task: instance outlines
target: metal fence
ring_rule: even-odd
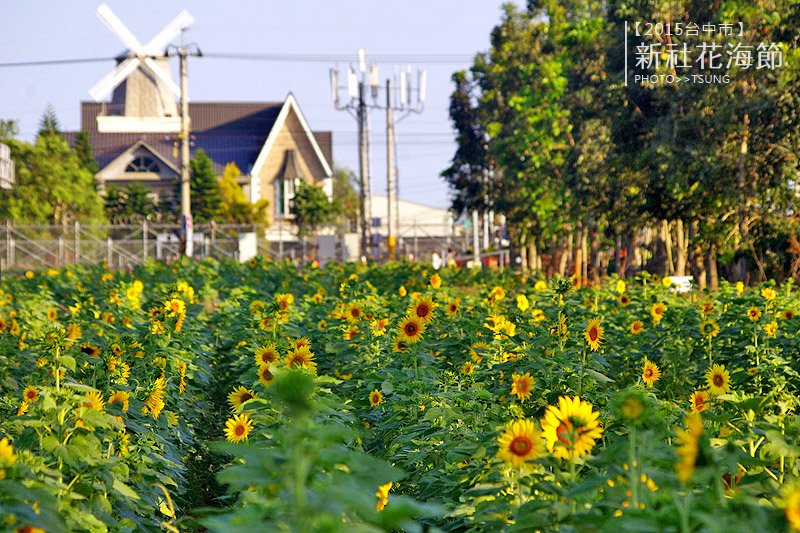
[[[48,268],[81,263],[107,263],[110,268],[124,268],[143,263],[149,259],[166,260],[178,257],[181,252],[180,225],[154,224],[146,222],[134,225],[84,225],[77,223],[62,226],[40,225],[17,225],[7,222],[0,231],[0,270]],[[263,232],[264,227],[251,225],[210,225],[195,225],[194,251],[197,258],[211,257],[239,259],[239,234],[249,232]],[[259,254],[273,255],[270,245],[263,239],[257,239]],[[287,246],[288,251],[294,250],[292,246]]]
[[[113,225],[85,225],[78,223],[67,225],[18,225],[8,222],[0,224],[0,271],[28,269],[56,268],[69,265],[106,263],[111,268],[129,268],[149,260],[168,261],[181,255],[180,226],[173,224],[156,224],[145,221],[139,224]],[[277,259],[299,260],[315,258],[318,252],[316,244],[310,240],[305,244],[287,232],[280,241],[267,231],[267,226],[250,225],[194,224],[194,254],[195,258],[240,259],[240,236],[244,233],[256,233],[256,254]],[[460,256],[464,251],[462,235],[451,227],[432,229],[424,224],[411,222],[402,226],[398,241],[398,251],[405,258],[426,261],[435,251],[444,259],[451,250]],[[346,250],[345,237],[340,235],[336,239],[336,250],[333,260],[355,260],[358,256],[357,250]],[[372,259],[380,261],[387,258],[385,238],[379,238],[372,246]]]

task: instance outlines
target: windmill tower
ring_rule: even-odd
[[[192,24],[195,18],[185,9],[146,44],[141,43],[107,5],[101,4],[97,9],[98,17],[120,40],[127,48],[127,52],[118,57],[116,67],[89,91],[93,99],[99,102],[111,93],[111,102],[104,105],[104,112],[97,117],[99,132],[179,132],[181,128],[180,116],[176,104],[176,99],[180,94],[180,87],[173,81],[169,66],[169,61],[164,52],[168,44]]]

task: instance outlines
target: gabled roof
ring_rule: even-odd
[[[107,165],[110,166],[117,162],[125,163],[127,165],[128,161],[135,152],[141,148],[143,148],[148,152],[152,154],[159,162],[163,164],[173,172],[179,174],[180,172],[177,166],[167,159],[162,156],[159,152],[155,150],[144,141],[140,140],[131,146],[111,162]],[[102,168],[99,174],[103,175],[103,170]]]
[[[285,101],[265,142],[253,166],[252,175],[258,175],[262,167],[265,163],[268,155],[277,138],[280,131],[289,115],[289,111],[294,111],[303,129],[303,131],[310,143],[321,165],[327,176],[331,176],[333,173],[329,162],[322,150],[314,134],[310,129],[308,124],[298,105],[293,93],[289,92]]]

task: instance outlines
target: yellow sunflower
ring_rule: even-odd
[[[362,308],[360,304],[356,302],[352,302],[347,305],[345,312],[345,319],[350,322],[354,323],[359,321],[362,317],[363,312]]]
[[[708,409],[709,392],[701,390],[693,392],[690,398],[690,404],[691,412],[696,413],[702,412]]]
[[[471,361],[466,361],[461,367],[460,369],[461,373],[468,375],[472,374],[474,372],[475,366],[473,362]]]
[[[792,309],[788,309],[788,308],[783,311],[782,316],[785,320],[790,320],[794,318],[795,314],[794,310]]]
[[[716,321],[712,320],[707,320],[702,323],[700,327],[701,332],[704,338],[709,339],[713,338],[719,334],[720,328]]]
[[[380,405],[384,399],[381,391],[376,389],[370,393],[369,397],[370,405],[374,407]]]
[[[395,353],[404,353],[408,352],[410,348],[409,348],[407,340],[402,336],[399,335],[393,339],[392,346],[392,351]]]
[[[741,281],[737,281],[735,285],[735,289],[737,293],[738,294],[742,294],[744,291],[744,283]]]
[[[796,481],[788,483],[783,486],[781,491],[782,495],[782,502],[786,519],[793,531],[800,531],[800,482]]]
[[[747,315],[749,319],[749,320],[754,321],[758,320],[761,316],[761,312],[758,308],[754,307],[750,307],[747,311]]]
[[[274,363],[280,359],[280,355],[274,344],[270,344],[256,349],[254,356],[255,364],[259,366],[266,364]]]
[[[530,306],[529,300],[527,298],[525,294],[520,294],[516,296],[516,302],[517,306],[520,311],[525,312]]]
[[[442,281],[441,277],[437,274],[433,274],[430,278],[430,283],[431,287],[435,290],[440,288],[441,287]]]
[[[542,431],[537,428],[533,420],[521,419],[510,422],[503,433],[498,438],[497,442],[499,449],[496,456],[514,468],[520,468],[528,461],[538,458],[544,454],[544,444],[542,440]]]
[[[615,288],[616,292],[621,295],[621,294],[625,293],[627,286],[626,282],[624,280],[620,279],[616,281]]]
[[[287,311],[291,305],[295,300],[294,295],[287,293],[279,293],[275,295],[275,300],[279,307],[280,311]]]
[[[122,403],[122,411],[127,412],[129,408],[129,402],[130,394],[125,391],[116,391],[109,397],[108,402],[109,405],[113,403]]]
[[[695,469],[700,446],[700,438],[703,432],[702,418],[699,413],[690,414],[686,419],[686,429],[677,431],[676,442],[678,445],[677,454],[679,459],[675,466],[678,479],[685,484],[691,477]]]
[[[643,380],[647,386],[652,386],[654,382],[660,379],[661,374],[660,370],[656,364],[646,359],[645,358],[644,365],[642,375]]]
[[[772,288],[767,287],[762,289],[761,290],[761,295],[765,300],[770,301],[774,300],[776,297],[776,291]]]
[[[299,348],[292,351],[287,355],[286,362],[286,366],[295,368],[300,367],[305,367],[315,372],[317,366],[314,358],[314,354],[307,348]]]
[[[407,344],[413,344],[419,342],[425,329],[425,325],[421,318],[411,315],[410,315],[403,318],[398,326],[399,334],[405,342]]]
[[[2,461],[7,465],[12,465],[16,462],[17,458],[14,452],[13,446],[10,442],[7,437],[3,437],[0,441],[0,461]]]
[[[270,365],[264,364],[259,366],[258,373],[259,382],[263,385],[268,386],[273,383],[275,378]]]
[[[651,315],[655,324],[658,324],[661,320],[666,312],[668,308],[663,302],[658,302],[651,305]]]
[[[542,280],[538,280],[534,285],[534,290],[541,292],[547,290],[547,285],[546,281]]]
[[[23,394],[23,400],[27,403],[34,403],[37,401],[39,394],[35,386],[29,385],[24,389]]]
[[[729,372],[725,369],[723,365],[718,365],[714,365],[708,369],[705,375],[708,388],[711,395],[716,396],[727,393],[731,390],[730,383],[730,377]]]
[[[538,325],[540,323],[546,319],[546,317],[543,310],[538,308],[534,308],[531,313],[534,323]]]
[[[236,410],[244,403],[249,400],[256,397],[256,395],[254,391],[246,389],[244,386],[240,385],[230,393],[227,398],[232,410]]]
[[[603,429],[598,421],[599,413],[592,410],[592,405],[576,396],[572,399],[562,396],[558,400],[558,407],[549,405],[541,422],[543,435],[546,440],[548,450],[552,452],[554,456],[564,459],[576,459],[590,452],[596,442],[602,435]]]
[[[102,395],[99,391],[90,391],[85,393],[84,397],[84,401],[82,406],[94,409],[98,411],[103,411],[105,404]]]
[[[58,315],[58,310],[55,308],[50,308],[47,313],[47,317],[49,321],[54,321],[57,319]]]
[[[778,325],[776,321],[773,320],[773,321],[765,325],[763,328],[766,334],[771,337],[776,335],[778,329]]]
[[[446,314],[451,317],[455,317],[458,313],[460,306],[461,298],[457,298],[447,304],[446,309]]]
[[[408,308],[407,314],[420,320],[425,324],[429,323],[432,319],[434,310],[436,305],[432,299],[425,297],[418,299],[418,300]]]
[[[618,303],[622,306],[626,306],[630,304],[630,299],[628,295],[626,294],[620,294],[617,299]]]
[[[513,374],[512,379],[511,394],[516,395],[521,403],[530,398],[534,384],[534,380],[528,371],[524,374]]]
[[[253,428],[253,422],[250,418],[248,413],[244,413],[240,414],[237,414],[227,420],[224,432],[228,442],[237,443],[247,440],[249,434]]]
[[[599,319],[591,319],[588,323],[584,336],[589,346],[592,351],[597,351],[603,342],[604,330],[600,323]]]
[[[388,503],[389,499],[389,492],[394,484],[391,481],[387,483],[378,487],[378,491],[374,495],[379,499],[375,507],[378,512],[382,511]]]
[[[631,324],[629,328],[630,333],[636,335],[641,334],[644,328],[644,325],[642,321],[638,320],[637,320],[632,323]]]
[[[714,308],[714,303],[712,302],[705,302],[701,304],[701,313],[703,316],[707,316],[711,314],[713,312]]]

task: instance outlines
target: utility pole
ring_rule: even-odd
[[[358,85],[359,98],[357,114],[358,118],[359,157],[360,194],[359,203],[360,209],[361,247],[361,253],[362,257],[369,257],[370,236],[369,219],[371,218],[370,185],[368,154],[368,144],[367,139],[368,135],[367,112],[367,107],[364,94],[365,90],[364,82],[360,81]]]
[[[392,203],[395,195],[394,154],[393,127],[391,99],[391,89],[390,80],[386,79],[386,132],[387,142],[386,146],[387,152],[387,237],[388,259],[395,260],[396,237],[393,231]],[[396,214],[399,220],[399,213]]]
[[[190,153],[189,136],[190,132],[189,119],[188,92],[187,49],[182,46],[177,49],[180,61],[181,95],[181,129],[180,133],[181,145],[181,216],[182,238],[185,244],[184,252],[187,257],[193,257],[193,225],[191,213],[190,182]]]
[[[191,212],[190,181],[190,126],[188,88],[188,78],[187,59],[188,55],[197,56],[203,56],[196,44],[186,45],[180,44],[171,54],[168,50],[168,55],[178,55],[180,62],[180,85],[181,91],[180,96],[181,122],[179,135],[181,143],[180,153],[181,161],[180,189],[181,193],[181,239],[184,244],[184,256],[193,257],[193,224]]]
[[[347,71],[347,84],[343,87],[339,86],[339,67],[330,70],[332,97],[336,109],[348,111],[358,122],[359,152],[361,254],[365,257],[369,256],[370,242],[371,204],[369,169],[369,110],[384,108],[378,101],[379,86],[377,65],[371,64],[368,68],[366,50],[360,49],[358,55],[358,71],[361,75],[359,79],[355,68],[351,66]],[[391,81],[386,82],[387,136],[387,200],[389,204],[387,208],[387,238],[391,258],[394,244],[391,243],[392,231],[392,214],[397,222],[395,235],[399,237],[399,215],[397,199],[397,174],[394,161],[395,135],[395,124],[410,113],[420,113],[424,107],[427,74],[423,69],[418,72],[418,87],[412,87],[411,78],[411,66],[400,72],[399,95],[395,92],[398,102],[392,104]],[[399,119],[393,119],[392,108],[405,113]],[[347,102],[340,101],[340,89],[347,91]],[[391,204],[393,195],[395,200],[395,209],[393,214]],[[412,104],[412,90],[416,95],[416,101]],[[369,90],[372,102],[368,103],[367,90]]]

